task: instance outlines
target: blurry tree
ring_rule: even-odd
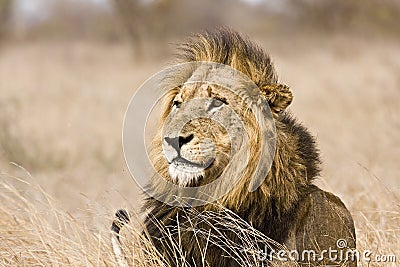
[[[237,2],[234,0],[219,0],[221,1],[205,0],[200,1],[194,0],[155,0],[151,1],[133,0],[111,0],[117,15],[122,23],[132,43],[135,57],[139,57],[143,55],[145,51],[144,46],[150,44],[161,44],[165,45],[166,42],[181,36],[186,35],[198,30],[222,24],[224,17],[228,12],[227,11],[232,4]]]
[[[300,23],[304,25],[308,25],[318,30],[339,31],[358,31],[365,32],[372,31],[379,32],[386,31],[390,32],[394,31],[398,31],[398,26],[400,23],[400,2],[396,0],[288,0],[288,8],[291,8],[296,14]]]
[[[142,54],[142,25],[141,21],[145,16],[143,8],[141,3],[137,0],[111,0],[119,17],[124,26],[127,31],[132,43],[134,52],[136,58]]]
[[[9,30],[10,25],[10,21],[12,12],[12,4],[13,4],[12,0],[0,0],[0,41],[4,39],[6,36]]]
[[[156,43],[165,40],[170,32],[169,23],[172,19],[173,14],[173,10],[176,6],[176,1],[166,0],[145,1],[135,0],[112,0],[116,12],[126,30],[131,42],[135,58],[139,58],[143,56],[144,51],[144,47],[150,43]],[[178,31],[177,27],[173,27],[173,31]]]

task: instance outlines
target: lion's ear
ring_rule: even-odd
[[[260,89],[261,93],[265,96],[267,100],[271,110],[274,113],[278,113],[284,110],[289,106],[292,101],[293,97],[292,93],[289,87],[285,85],[279,84],[269,84],[271,85],[266,85],[261,87]]]

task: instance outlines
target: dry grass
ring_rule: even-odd
[[[74,265],[115,265],[109,242],[109,227],[115,210],[123,207],[133,210],[140,206],[142,197],[130,177],[124,164],[121,145],[121,128],[124,111],[134,90],[148,77],[164,66],[165,62],[131,62],[129,46],[121,44],[105,45],[82,43],[34,43],[5,45],[0,52],[0,248],[0,265],[10,266],[21,265]],[[350,209],[355,219],[359,250],[371,250],[374,254],[395,255],[400,263],[400,199],[398,179],[400,172],[398,161],[400,154],[400,122],[398,102],[400,98],[400,48],[397,42],[363,40],[340,37],[325,39],[315,37],[311,39],[259,39],[274,58],[282,81],[292,87],[295,97],[292,110],[311,130],[318,138],[324,162],[324,170],[319,185],[339,195]],[[134,245],[130,252],[138,266],[160,266],[162,260],[153,249],[140,235],[140,225],[131,227]],[[396,264],[363,262],[360,266],[396,266]]]
[[[5,266],[64,266],[68,265],[77,266],[117,266],[117,262],[111,249],[110,232],[106,229],[97,229],[81,220],[77,220],[68,213],[56,208],[50,197],[38,187],[28,183],[29,186],[33,186],[41,200],[24,197],[15,187],[3,181],[1,185],[1,200],[3,205],[0,211],[1,222],[0,255],[0,265]],[[140,229],[130,227],[131,236],[136,238],[131,240],[131,245],[127,255],[135,255],[136,266],[161,266],[162,262],[158,259],[156,250],[140,234]],[[18,180],[22,183],[28,182]]]

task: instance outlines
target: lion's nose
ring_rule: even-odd
[[[172,146],[176,151],[180,151],[180,149],[183,145],[188,143],[193,139],[194,135],[192,134],[191,134],[187,136],[181,136],[173,138],[169,137],[165,137],[164,139],[168,145]]]
[[[189,135],[185,137],[181,136],[179,136],[178,144],[179,142],[179,147],[180,149],[183,145],[188,143],[193,139],[194,135],[192,134]]]
[[[179,141],[178,138],[165,137],[164,139],[166,143],[178,152],[180,149],[179,145]]]

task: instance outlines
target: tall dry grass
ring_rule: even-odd
[[[143,197],[129,175],[124,163],[121,145],[121,130],[124,111],[134,91],[144,80],[167,64],[168,59],[156,62],[131,62],[129,44],[57,43],[44,43],[4,45],[0,54],[0,255],[0,266],[56,265],[91,266],[116,265],[109,242],[112,214],[121,207],[138,212]],[[260,35],[259,40],[273,57],[282,82],[292,87],[295,96],[291,110],[317,137],[324,163],[320,186],[340,196],[352,213],[356,224],[359,251],[370,249],[374,255],[397,255],[397,263],[360,262],[360,266],[396,266],[400,261],[400,211],[399,188],[400,122],[398,102],[400,98],[400,51],[398,43],[390,40],[354,39],[347,36],[319,37],[294,37],[266,38]],[[131,226],[129,254],[136,266],[161,266],[162,258],[141,235],[140,215]]]
[[[5,266],[63,266],[67,265],[82,266],[168,266],[162,256],[148,239],[140,220],[136,214],[130,218],[131,222],[125,225],[120,235],[120,247],[123,252],[123,257],[117,257],[112,248],[111,236],[112,232],[107,229],[101,229],[88,225],[84,221],[76,219],[70,214],[56,207],[51,196],[47,195],[39,186],[17,178],[3,176],[0,189],[1,193],[0,199],[4,204],[0,211],[1,224],[0,235],[0,265]],[[175,252],[176,266],[190,266],[181,243],[173,240],[185,232],[194,232],[194,236],[199,239],[206,239],[208,244],[220,247],[237,262],[243,266],[298,266],[293,262],[285,262],[281,263],[261,261],[259,251],[267,248],[284,249],[284,247],[262,234],[229,210],[220,207],[222,212],[207,212],[192,214],[186,214],[188,218],[193,218],[194,214],[202,223],[206,223],[213,230],[214,234],[190,221],[182,221],[178,229],[167,229],[158,221],[160,231],[164,231],[169,240],[170,250]],[[30,187],[37,193],[35,199],[27,198],[22,191],[8,182],[13,179]],[[228,229],[235,232],[242,241],[240,246],[234,243],[222,233]],[[204,249],[203,258],[207,253],[207,249]],[[204,260],[203,266],[208,266]]]
[[[69,265],[76,266],[117,266],[118,263],[112,251],[110,239],[111,233],[108,229],[97,229],[84,221],[77,219],[70,214],[56,207],[51,197],[46,194],[40,187],[15,178],[19,182],[33,187],[37,192],[36,199],[28,198],[19,190],[4,179],[0,186],[2,206],[0,212],[0,237],[0,265],[5,266],[65,266]],[[135,258],[136,266],[162,266],[161,260],[157,258],[157,253],[154,247],[141,236],[141,231],[137,228],[130,227],[131,236],[136,238],[130,240],[132,245],[127,252]]]
[[[131,223],[122,228],[121,237],[121,248],[125,257],[123,264],[116,258],[111,245],[111,232],[109,227],[112,220],[111,216],[107,217],[109,224],[97,227],[75,217],[61,208],[56,206],[53,199],[39,186],[18,178],[2,174],[0,186],[0,200],[2,204],[0,211],[0,266],[63,266],[67,265],[78,266],[168,266],[162,256],[152,244],[143,232],[142,222],[138,214],[134,213],[131,217]],[[276,258],[272,261],[260,260],[259,251],[265,251],[266,247],[281,250],[285,248],[262,234],[229,210],[224,209],[220,212],[206,212],[194,214],[188,214],[187,218],[192,218],[196,215],[197,220],[208,225],[213,231],[209,231],[188,220],[182,221],[178,229],[168,229],[163,227],[160,222],[159,228],[169,237],[170,250],[175,252],[176,266],[190,266],[180,242],[172,241],[185,232],[194,232],[197,239],[205,239],[208,243],[219,247],[224,250],[242,266],[298,266],[293,262],[281,262]],[[371,187],[360,182],[360,192],[363,196],[362,203],[357,207],[365,210],[353,213],[357,229],[357,248],[360,253],[360,266],[396,266],[400,249],[399,237],[400,233],[400,209],[398,196],[386,188],[380,188],[385,190],[385,194],[371,192]],[[236,233],[242,242],[239,247],[223,234],[228,229]],[[386,257],[386,262],[375,262],[376,256]],[[28,187],[32,194],[18,188]],[[375,191],[382,185],[380,183],[374,185]],[[17,186],[12,185],[12,181],[17,182]],[[204,256],[208,253],[205,249]]]

